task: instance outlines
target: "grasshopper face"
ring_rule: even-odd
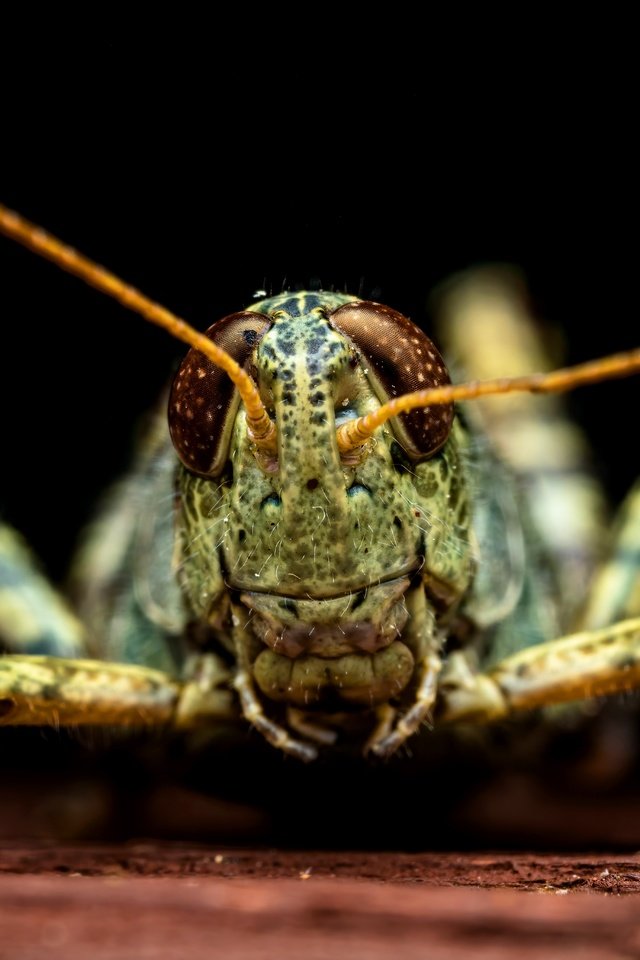
[[[206,378],[203,358],[185,361],[170,400],[170,422],[178,451],[188,467],[179,472],[178,520],[182,585],[194,617],[206,620],[223,644],[231,632],[230,619],[237,616],[250,635],[248,665],[253,681],[268,700],[324,710],[377,706],[399,696],[410,697],[417,670],[440,614],[454,606],[470,583],[471,565],[463,471],[459,454],[461,434],[457,426],[442,449],[453,416],[449,410],[382,430],[361,454],[340,458],[335,427],[379,407],[390,391],[405,393],[411,372],[437,366],[436,376],[447,379],[439,356],[426,336],[392,311],[337,294],[301,294],[276,297],[256,304],[254,329],[247,335],[250,313],[237,315],[243,341],[253,343],[246,360],[278,431],[278,457],[266,462],[254,454],[244,415],[236,403],[226,400],[226,423],[210,415],[201,385]],[[378,319],[385,337],[399,325],[397,351],[402,360],[394,369],[387,341],[385,371],[376,360],[374,348],[367,352],[365,326]],[[420,629],[405,630],[410,615],[406,599],[419,581],[432,583],[432,595]],[[203,474],[212,463],[218,477],[194,476],[193,465]],[[353,337],[341,331],[355,316]]]

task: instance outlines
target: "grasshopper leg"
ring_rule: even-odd
[[[337,732],[312,721],[304,712],[290,705],[287,710],[287,721],[290,728],[310,740],[324,746],[329,746],[334,744],[337,738]]]
[[[251,724],[256,727],[269,743],[286,753],[304,761],[311,761],[317,757],[317,749],[304,741],[294,739],[284,727],[270,720],[265,714],[254,689],[251,677],[247,670],[240,668],[236,673],[233,684],[239,696],[241,706],[244,717]]]
[[[46,580],[23,539],[18,533],[5,524],[0,524],[0,650],[23,655],[42,655],[71,658],[88,656],[89,652],[85,628],[63,599]]]
[[[126,726],[159,725],[171,722],[180,693],[180,684],[163,672],[141,666],[89,660],[76,660],[43,656],[6,655],[0,658],[0,724],[26,726],[53,724],[57,726],[95,725]]]
[[[234,716],[231,690],[227,687],[228,673],[213,654],[199,657],[197,667],[186,682],[180,682],[161,671],[137,665],[90,660],[77,660],[40,656],[7,655],[0,658],[0,725],[27,726],[52,724],[56,726],[132,726],[169,724],[179,728],[190,728],[212,720]]]
[[[268,718],[256,693],[250,668],[250,653],[252,638],[242,624],[243,616],[241,609],[232,606],[233,614],[233,640],[236,653],[237,666],[232,684],[238,694],[243,715],[247,721],[257,729],[269,743],[288,754],[306,762],[314,760],[317,756],[317,750],[312,744],[293,738],[284,726],[278,724]]]
[[[625,501],[616,526],[608,559],[598,572],[589,592],[589,599],[577,621],[581,631],[550,642],[528,647],[502,660],[485,673],[473,673],[460,652],[450,657],[440,685],[439,721],[491,720],[515,711],[621,692],[638,687],[640,679],[640,578],[637,546],[640,528],[640,485],[636,484]]]
[[[418,587],[407,594],[406,601],[410,616],[408,629],[404,639],[414,654],[417,666],[417,683],[413,696],[413,701],[407,710],[401,714],[393,726],[394,715],[386,711],[378,712],[378,722],[366,745],[366,750],[383,757],[390,756],[428,719],[436,700],[439,674],[442,668],[442,661],[438,652],[439,640],[435,630],[433,615],[427,607],[424,589]]]
[[[486,673],[473,674],[470,669],[466,674],[461,670],[447,671],[439,690],[438,722],[489,722],[521,710],[533,709],[559,703],[608,695],[629,690],[640,686],[640,617],[617,623],[600,630],[586,631],[527,648],[503,660]]]
[[[402,715],[390,733],[384,734],[385,726],[381,724],[379,730],[383,735],[381,739],[376,738],[375,733],[368,743],[368,750],[379,756],[389,756],[393,753],[411,736],[417,731],[424,721],[428,718],[436,700],[437,688],[437,681],[442,665],[440,657],[432,653],[425,656],[421,663],[421,674],[414,702],[407,712]]]
[[[625,499],[615,523],[608,555],[597,571],[589,589],[585,605],[577,620],[576,629],[598,629],[612,623],[640,615],[640,480],[636,482]]]
[[[573,600],[584,596],[594,567],[600,560],[608,528],[606,500],[602,489],[591,469],[587,440],[569,417],[566,405],[560,396],[521,394],[517,396],[482,398],[467,406],[466,415],[479,424],[500,457],[522,481],[522,490],[546,553],[554,559],[566,607],[573,613]],[[559,357],[550,355],[530,307],[524,277],[513,267],[495,265],[474,268],[452,278],[434,298],[443,340],[469,379],[527,375],[556,367]]]

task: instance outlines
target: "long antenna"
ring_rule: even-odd
[[[419,408],[486,396],[518,392],[543,393],[563,392],[588,384],[619,377],[624,377],[640,372],[640,348],[544,374],[540,373],[512,378],[500,378],[439,387],[417,391],[395,398],[378,409],[362,417],[349,420],[338,428],[337,433],[339,450],[343,455],[366,443],[376,429],[395,416]]]
[[[262,449],[270,453],[276,453],[276,428],[266,411],[254,382],[232,357],[184,321],[107,270],[16,213],[0,204],[0,232],[82,280],[89,285],[110,296],[118,302],[197,350],[226,372],[239,391],[245,407],[250,438]]]

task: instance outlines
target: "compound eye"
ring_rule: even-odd
[[[192,472],[205,477],[214,477],[220,474],[228,459],[231,436],[239,403],[239,394],[227,374],[196,350],[192,348],[182,362],[171,387],[168,410],[169,428],[174,447],[183,465]],[[216,322],[204,334],[234,358],[241,365],[245,365],[253,353],[255,347],[272,323],[270,318],[262,314],[245,311],[228,316]]]
[[[329,323],[337,330],[351,339],[360,355],[368,380],[381,403],[410,392],[450,384],[449,375],[441,355],[427,335],[409,319],[387,306],[372,302],[361,301],[347,304],[339,308],[328,317]],[[454,413],[452,403],[424,408],[401,414],[391,421],[397,438],[410,458],[417,460],[425,459],[438,451],[446,441],[451,429]]]

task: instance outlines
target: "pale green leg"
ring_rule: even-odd
[[[86,632],[83,625],[63,599],[52,587],[38,569],[33,557],[21,536],[6,525],[0,525],[0,649],[15,653],[69,657],[88,656]]]
[[[577,627],[587,629],[597,629],[620,620],[640,616],[640,481],[636,481],[620,510],[611,540],[611,549],[605,561],[598,570],[590,586],[585,604],[578,619]]]
[[[168,725],[183,729],[199,726],[216,720],[236,717],[228,672],[214,655],[198,657],[187,682],[181,683],[161,671],[137,665],[112,663],[94,660],[73,660],[51,657],[7,655],[0,657],[0,725],[17,726],[101,726],[128,727]]]
[[[182,674],[182,663],[185,652],[182,639],[188,617],[177,580],[174,559],[173,507],[175,459],[164,417],[155,419],[136,458],[135,468],[106,493],[93,520],[85,531],[71,566],[71,589],[80,616],[90,636],[92,655],[104,660],[150,666],[167,673]]]
[[[564,618],[560,630],[574,629],[573,607],[583,599],[593,572],[602,557],[607,530],[608,511],[602,488],[590,467],[588,442],[576,424],[570,419],[562,396],[537,396],[522,393],[506,397],[490,397],[468,403],[465,408],[468,418],[478,423],[493,448],[517,476],[546,555],[553,558],[563,603]],[[531,314],[524,276],[516,269],[502,264],[475,268],[451,278],[434,297],[438,326],[449,355],[459,366],[457,379],[477,379],[524,375],[556,368],[562,360],[545,349],[541,326]]]
[[[131,726],[165,724],[171,722],[180,695],[180,686],[160,671],[131,665],[115,664],[92,660],[72,660],[50,657],[8,655],[0,658],[0,724],[22,726],[45,725],[66,726],[89,725]]]
[[[245,607],[232,606],[233,622],[232,632],[237,664],[233,684],[238,695],[243,716],[252,725],[275,747],[303,761],[311,761],[317,757],[317,748],[310,743],[292,737],[286,728],[270,720],[265,714],[261,703],[256,693],[251,668],[251,651],[256,639],[246,628],[248,614]]]
[[[387,704],[378,710],[378,723],[364,749],[384,758],[390,756],[429,719],[436,700],[438,680],[442,665],[435,634],[433,614],[427,606],[424,588],[420,587],[409,592],[405,598],[410,617],[402,638],[414,655],[416,662],[417,685],[412,706],[393,723],[395,719]]]
[[[526,647],[480,673],[473,669],[469,655],[461,652],[450,655],[442,675],[439,691],[439,718],[441,722],[495,720],[517,711],[614,694],[640,687],[640,483],[633,488],[624,505],[613,535],[610,557],[596,576],[581,618],[583,628],[579,632],[544,643]]]
[[[502,661],[486,673],[474,674],[463,654],[453,654],[442,676],[439,692],[438,722],[490,722],[520,711],[623,692],[640,687],[640,618],[633,618],[596,631],[587,631],[529,647]]]

